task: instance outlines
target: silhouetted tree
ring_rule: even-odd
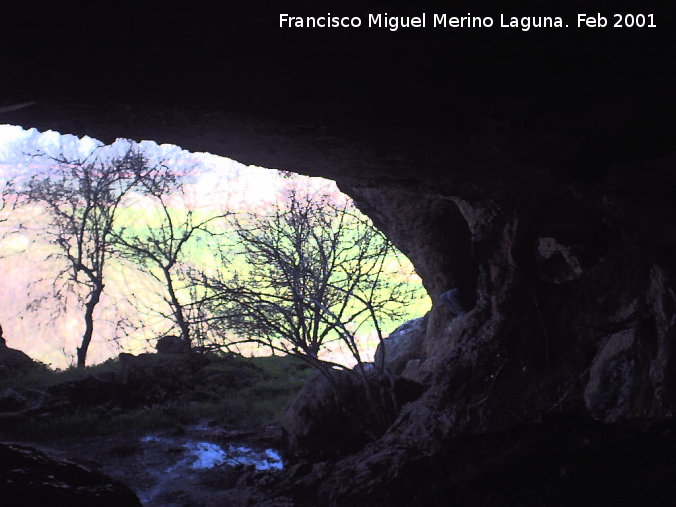
[[[326,195],[315,196],[292,189],[288,192],[286,202],[263,217],[252,213],[231,217],[230,222],[236,242],[227,249],[236,261],[227,267],[242,266],[237,270],[214,276],[202,276],[200,281],[210,291],[209,308],[215,319],[213,324],[243,342],[254,342],[300,358],[313,365],[331,382],[331,368],[342,366],[320,358],[320,353],[328,342],[339,340],[345,344],[357,362],[357,369],[365,379],[365,366],[356,337],[364,330],[375,331],[379,341],[383,339],[382,322],[401,319],[415,296],[407,276],[393,272],[401,267],[398,253],[383,234],[347,200],[341,202]],[[245,263],[236,262],[239,255]]]
[[[80,345],[77,349],[77,367],[84,367],[94,328],[94,312],[104,290],[106,267],[113,251],[114,233],[119,210],[126,195],[145,178],[154,178],[160,167],[150,167],[146,158],[131,142],[126,152],[119,156],[102,160],[94,155],[81,159],[52,158],[53,166],[31,178],[28,182],[24,191],[27,201],[42,206],[48,223],[39,233],[56,247],[56,252],[49,256],[65,261],[65,266],[58,274],[53,285],[57,296],[63,296],[64,292],[72,292],[76,294],[84,306],[84,318],[85,328]]]
[[[5,225],[8,221],[11,213],[15,208],[17,204],[17,196],[14,190],[14,184],[13,180],[7,180],[2,184],[2,188],[0,190],[0,240],[4,239],[15,231],[5,229]],[[3,258],[3,252],[0,250],[0,258]]]
[[[190,345],[193,341],[193,329],[199,334],[199,325],[204,317],[199,315],[199,298],[185,273],[186,259],[186,251],[195,240],[205,241],[216,233],[208,228],[211,224],[227,215],[211,213],[205,216],[197,217],[195,211],[185,204],[183,183],[175,174],[170,178],[163,175],[160,179],[146,178],[141,181],[138,189],[141,194],[152,201],[153,209],[145,211],[143,221],[136,221],[133,226],[120,228],[114,235],[117,250],[122,257],[132,262],[145,273],[158,282],[162,288],[161,297],[169,309],[169,313],[156,308],[155,311],[172,322],[178,329],[181,339]]]
[[[9,214],[16,204],[16,200],[14,192],[12,190],[13,182],[10,179],[3,184],[2,190],[0,190],[0,241],[2,240],[12,232],[7,230],[3,226],[9,219]],[[0,325],[0,346],[4,344],[4,340],[2,337],[2,328]],[[3,253],[0,249],[0,260],[4,257]]]

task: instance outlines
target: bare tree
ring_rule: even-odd
[[[154,210],[145,214],[143,223],[135,223],[133,227],[121,227],[114,235],[117,249],[122,257],[132,262],[144,272],[158,282],[163,289],[161,296],[170,313],[158,308],[154,310],[164,318],[172,322],[179,332],[181,339],[187,344],[193,345],[193,333],[200,337],[200,326],[203,322],[199,302],[202,298],[197,295],[186,274],[185,267],[190,264],[186,256],[186,252],[194,241],[204,242],[216,234],[209,226],[227,215],[197,213],[185,204],[183,185],[179,178],[162,176],[156,179],[146,178],[140,182],[139,189],[141,194],[152,201]],[[179,200],[180,206],[174,205]]]
[[[150,167],[146,158],[141,151],[130,143],[126,153],[103,161],[94,155],[84,159],[70,160],[63,157],[52,158],[53,166],[29,180],[24,191],[28,202],[42,206],[49,224],[40,232],[55,248],[55,253],[49,256],[64,261],[64,268],[58,273],[54,286],[57,296],[63,297],[66,292],[74,292],[84,306],[84,318],[85,328],[80,345],[77,349],[77,367],[85,367],[88,349],[94,332],[94,312],[104,290],[106,267],[111,256],[118,212],[125,198],[133,188],[145,179],[160,171],[161,167]]]
[[[0,192],[0,241],[4,240],[4,239],[15,231],[7,230],[5,226],[9,219],[9,214],[15,209],[17,202],[17,197],[13,187],[13,180],[6,180]],[[4,339],[2,337],[2,328],[0,325],[0,346],[4,343]],[[4,252],[0,250],[0,259],[4,258]]]
[[[332,369],[344,367],[322,358],[320,353],[330,341],[341,341],[357,361],[357,370],[366,378],[365,366],[356,336],[367,330],[374,331],[381,342],[383,338],[383,321],[398,321],[405,315],[407,306],[415,299],[414,290],[406,277],[393,273],[393,268],[401,266],[398,253],[380,231],[348,201],[340,202],[325,194],[314,198],[310,192],[302,193],[290,189],[285,206],[277,206],[268,216],[245,215],[232,217],[230,221],[237,244],[228,246],[246,262],[228,265],[228,269],[241,264],[240,269],[218,276],[202,276],[201,281],[211,293],[209,300],[210,311],[217,319],[211,324],[239,337],[239,341],[263,344],[273,350],[296,356],[310,363],[332,383]]]
[[[17,201],[17,196],[14,190],[14,184],[12,180],[6,180],[3,184],[0,190],[0,240],[3,240],[13,232],[16,232],[5,229],[5,225],[8,221],[11,213],[16,207]],[[0,258],[3,258],[3,252],[0,251]]]

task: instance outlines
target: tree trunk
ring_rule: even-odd
[[[104,287],[102,284],[96,286],[93,290],[86,304],[85,319],[85,331],[82,338],[81,346],[77,348],[77,367],[81,368],[85,367],[87,353],[92,338],[94,325],[93,316],[94,310],[100,299]]]
[[[182,306],[179,301],[174,288],[172,279],[169,270],[165,268],[164,273],[165,278],[173,312],[175,318],[181,332],[181,339],[185,342],[189,344],[191,343],[190,330],[189,326],[185,319]]]

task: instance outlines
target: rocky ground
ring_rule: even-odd
[[[436,419],[431,427],[429,409],[444,401],[450,411],[455,405],[442,399],[421,349],[431,316],[401,325],[376,353],[376,363],[367,371],[371,390],[365,391],[358,377],[345,372],[334,375],[333,386],[302,364],[289,358],[256,358],[169,352],[136,356],[126,355],[102,365],[86,369],[52,372],[11,349],[0,350],[0,437],[0,490],[5,505],[20,505],[37,501],[51,505],[244,506],[445,506],[451,498],[455,506],[541,506],[673,505],[676,494],[676,424],[669,418],[599,421],[575,410],[542,412],[530,419],[443,433],[450,420]],[[462,388],[479,412],[484,403],[478,395],[493,388],[494,378],[475,385],[465,380]],[[444,320],[451,331],[464,329],[466,316]],[[503,398],[502,405],[509,414],[510,397]]]
[[[265,477],[279,472],[285,465],[280,451],[284,446],[282,429],[274,424],[310,373],[306,366],[289,358],[260,358],[249,360],[241,357],[180,353],[126,355],[102,365],[81,370],[53,372],[5,347],[0,355],[0,430],[0,452],[4,453],[0,471],[0,491],[9,506],[38,499],[55,505],[138,505],[139,499],[145,505],[233,505],[255,501],[257,494],[244,480],[248,476]]]
[[[51,441],[20,442],[20,444],[38,448],[56,458],[73,461],[123,484],[133,491],[145,506],[190,506],[231,505],[245,497],[255,497],[242,478],[252,474],[261,476],[278,474],[284,465],[279,449],[283,445],[278,427],[271,426],[258,431],[224,427],[213,421],[183,428],[146,432],[132,431],[97,437],[65,437]]]

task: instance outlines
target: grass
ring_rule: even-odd
[[[63,437],[106,435],[121,432],[142,432],[150,429],[182,427],[207,420],[244,428],[262,427],[276,422],[313,371],[305,363],[294,358],[281,356],[246,358],[237,355],[215,356],[146,354],[125,365],[117,359],[83,369],[72,368],[64,371],[37,370],[0,382],[0,393],[8,388],[27,395],[37,392],[48,392],[61,403],[56,408],[13,418],[0,416],[0,437],[41,440]]]

